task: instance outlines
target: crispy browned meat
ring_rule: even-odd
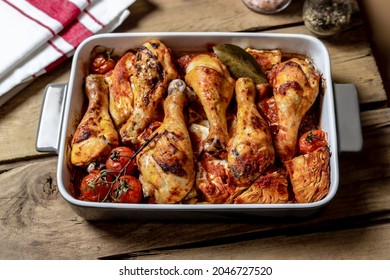
[[[280,169],[278,170],[261,176],[246,190],[241,194],[235,198],[234,203],[239,204],[245,204],[258,203],[262,204],[271,203],[277,204],[278,203],[288,203],[289,198],[288,187],[287,175],[285,170]]]
[[[135,67],[134,74],[131,76],[130,81],[132,86],[134,103],[133,107],[133,111],[125,124],[121,127],[120,132],[121,138],[124,143],[138,144],[138,137],[142,132],[154,119],[155,112],[159,104],[164,99],[169,84],[172,80],[177,78],[178,74],[173,63],[169,49],[161,42],[157,40],[150,40],[141,46],[136,55]]]
[[[296,153],[298,134],[298,130],[302,119],[306,113],[314,103],[319,93],[320,75],[313,67],[312,65],[305,61],[295,58],[293,58],[287,61],[277,64],[269,73],[270,84],[274,87],[274,96],[278,114],[278,130],[274,138],[274,142],[277,154],[282,161],[290,160]]]
[[[216,58],[208,54],[201,54],[192,58],[186,68],[186,73],[185,80],[188,86],[194,90],[200,101],[203,107],[210,125],[210,129],[209,134],[203,143],[203,150],[208,153],[213,154],[218,154],[227,150],[228,134],[226,118],[226,111],[233,95],[234,87],[234,80],[230,75],[225,65]]]
[[[263,99],[257,104],[259,111],[259,112],[267,122],[270,129],[270,130],[272,137],[275,137],[278,131],[278,124],[279,122],[277,109],[275,99],[272,95],[272,97]]]
[[[196,185],[206,202],[214,204],[220,204],[228,202],[231,195],[231,189],[229,185],[228,165],[226,159],[218,159],[211,155],[207,154],[198,162],[198,170],[196,176]]]
[[[286,162],[285,163],[286,168],[289,175],[296,201],[299,203],[306,203],[318,201],[325,197],[328,194],[330,185],[330,153],[329,148],[326,146],[318,149],[310,153],[298,156]]]
[[[86,166],[91,162],[105,158],[112,148],[118,146],[118,134],[110,117],[108,109],[108,88],[104,80],[104,75],[92,74],[86,77],[85,86],[86,93],[89,102],[87,110],[77,128],[74,134],[71,144],[71,163],[77,166]]]
[[[186,97],[184,92],[185,86],[184,81],[179,80],[175,80],[171,82],[168,90],[169,92],[164,104],[165,117],[162,124],[152,135],[158,134],[140,153],[137,157],[137,163],[140,174],[140,178],[145,194],[150,197],[157,203],[179,203],[192,190],[195,179],[195,174],[193,154],[190,138],[184,118],[183,111],[186,101]]]
[[[135,56],[132,52],[128,52],[123,55],[116,64],[115,67],[109,76],[105,79],[109,87],[109,111],[115,125],[118,129],[128,119],[133,109],[133,95],[130,83],[130,77],[133,70],[135,60]]]
[[[257,49],[247,48],[246,51],[254,57],[264,72],[267,72],[273,68],[276,64],[280,63],[282,59],[282,55],[281,51],[276,49],[270,50],[261,50]]]
[[[254,82],[249,78],[239,78],[236,82],[235,93],[237,104],[237,120],[233,136],[229,141],[228,148],[228,157],[229,171],[236,184],[242,186],[248,186],[272,164],[274,163],[275,157],[274,149],[270,132],[266,122],[259,113],[255,104],[255,98],[256,94]]]

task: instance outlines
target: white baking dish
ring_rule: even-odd
[[[81,43],[74,55],[70,77],[67,87],[63,85],[49,85],[42,111],[41,121],[37,138],[37,151],[53,151],[59,153],[57,176],[58,187],[61,194],[77,213],[86,219],[110,219],[117,218],[140,219],[198,219],[211,218],[215,219],[240,217],[245,216],[303,216],[310,215],[329,203],[336,194],[339,182],[338,149],[338,134],[336,123],[335,102],[331,77],[330,58],[327,50],[321,41],[311,36],[292,34],[230,33],[128,33],[124,34],[105,34],[93,36]],[[321,128],[327,132],[331,153],[331,183],[328,195],[320,201],[312,203],[296,204],[207,204],[184,205],[140,204],[129,204],[90,202],[78,200],[71,195],[71,174],[69,168],[69,137],[74,133],[77,123],[81,118],[82,105],[84,101],[83,80],[87,74],[89,57],[93,48],[98,45],[114,49],[116,53],[122,53],[131,48],[138,48],[147,40],[152,38],[161,40],[174,51],[203,51],[213,44],[231,43],[244,47],[249,47],[263,49],[271,49],[278,48],[285,52],[305,54],[313,60],[324,81],[325,92],[323,98],[321,117]],[[348,139],[348,143],[343,145],[345,150],[358,150],[362,147],[359,113],[356,92],[352,91],[353,95],[346,95],[348,104],[350,109],[342,110],[353,123],[357,124],[353,130],[354,137]],[[61,123],[58,127],[51,125],[53,120]],[[44,132],[49,124],[51,136]],[[352,88],[347,85],[340,87],[346,90]],[[338,118],[339,123],[344,116]]]

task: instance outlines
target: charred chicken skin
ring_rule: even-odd
[[[228,149],[228,160],[230,175],[238,186],[247,186],[266,170],[270,165],[274,163],[275,155],[270,132],[266,122],[259,113],[255,101],[256,92],[254,82],[249,78],[240,78],[236,81],[235,92],[237,104],[237,121],[233,135],[229,142]]]
[[[169,86],[168,95],[164,102],[164,108],[165,116],[162,124],[152,135],[157,135],[140,153],[137,157],[137,163],[140,174],[140,178],[144,191],[145,196],[149,197],[157,203],[179,203],[192,190],[195,179],[195,172],[193,154],[190,138],[186,125],[183,113],[183,109],[186,103],[186,96],[184,91],[186,86],[183,80],[173,80]]]
[[[275,148],[278,155],[282,162],[292,159],[296,153],[299,126],[303,118],[315,101],[319,93],[320,75],[308,62],[295,58],[289,60],[278,64],[270,71],[268,76],[272,87],[274,88],[274,95],[278,116],[278,128],[274,140]]]
[[[164,99],[169,84],[172,80],[177,78],[178,74],[174,65],[172,59],[169,49],[161,42],[157,40],[150,40],[142,45],[136,54],[134,69],[134,73],[130,78],[133,95],[133,110],[125,124],[121,127],[120,132],[121,138],[123,142],[135,145],[139,143],[138,137],[143,131],[154,119],[155,112],[159,104]]]
[[[88,98],[88,108],[77,128],[71,142],[71,163],[75,165],[84,167],[94,161],[97,161],[105,158],[114,147],[118,146],[119,138],[116,130],[109,113],[108,106],[108,88],[103,75],[96,74],[92,74],[87,77],[85,83],[85,91]]]
[[[186,68],[185,80],[188,86],[194,90],[200,101],[203,107],[208,120],[210,128],[209,133],[202,146],[204,152],[217,155],[226,151],[227,143],[229,139],[226,118],[226,110],[232,98],[234,90],[234,80],[223,63],[214,56],[207,54],[201,54],[192,58]]]
[[[133,108],[133,95],[130,83],[130,77],[133,70],[134,64],[135,55],[129,51],[123,55],[116,64],[115,67],[109,76],[107,76],[105,80],[109,87],[109,111],[115,125],[118,129],[129,118]]]

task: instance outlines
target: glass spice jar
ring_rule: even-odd
[[[303,8],[303,18],[305,26],[314,34],[319,37],[329,37],[333,36],[337,34],[341,31],[349,24],[352,11],[351,2],[350,0],[305,0]]]
[[[245,5],[250,9],[256,12],[264,14],[273,14],[281,11],[285,9],[291,2],[291,0],[242,0]]]

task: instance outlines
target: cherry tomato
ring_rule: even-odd
[[[116,62],[110,57],[108,53],[100,53],[93,57],[93,58],[90,64],[90,73],[93,74],[104,74],[113,69],[114,69]]]
[[[132,174],[135,169],[136,164],[135,163],[135,159],[131,160],[131,156],[132,156],[136,153],[130,148],[122,146],[121,146],[113,149],[112,150],[107,160],[106,161],[106,167],[107,171],[116,176],[121,175],[128,175]]]
[[[108,177],[100,172],[95,170],[90,173],[84,177],[81,183],[80,189],[81,195],[81,199],[84,200],[98,202],[105,201],[109,198],[110,186],[108,182]]]
[[[311,130],[305,133],[300,137],[299,142],[299,149],[301,154],[307,154],[327,145],[326,135],[324,131],[316,129],[317,130]]]
[[[112,189],[111,194],[111,196],[114,202],[125,203],[140,203],[142,199],[142,189],[140,181],[135,177],[130,175],[124,175],[119,178],[119,181],[115,182]]]

